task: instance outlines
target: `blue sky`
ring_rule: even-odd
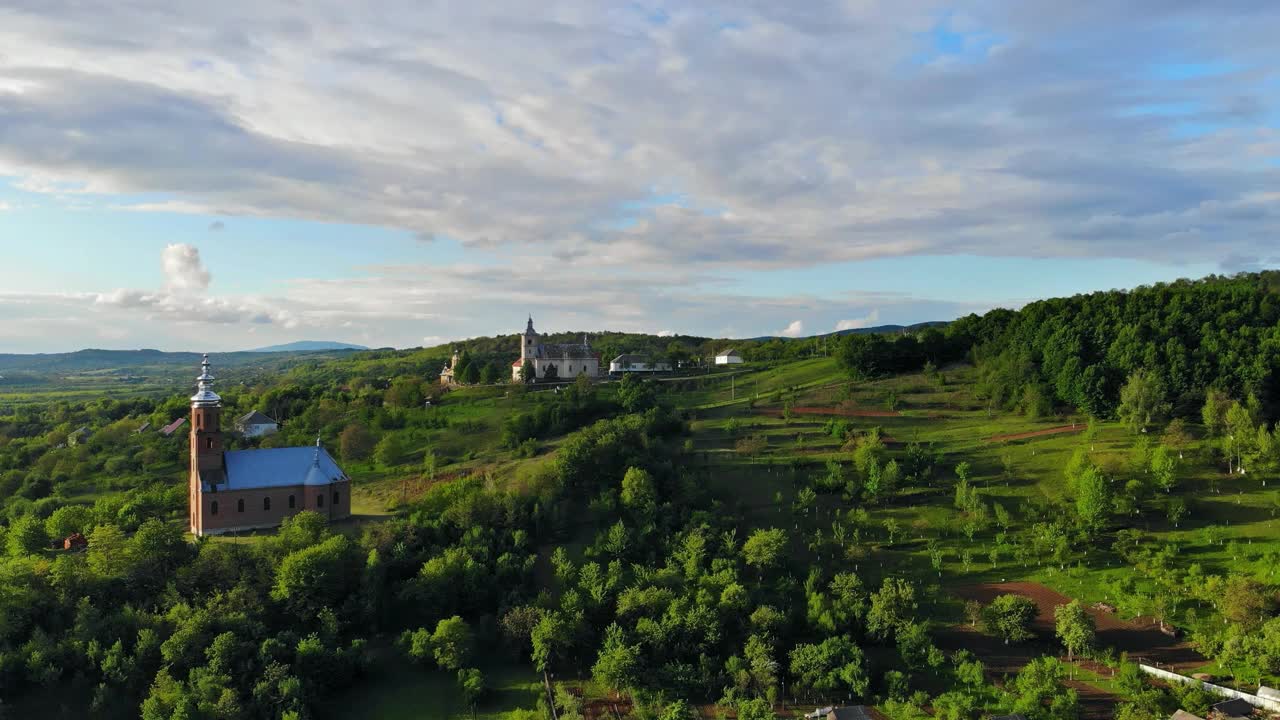
[[[535,17],[519,2],[452,9],[447,17],[416,6],[380,13],[322,0],[300,15],[290,7],[233,1],[194,10],[176,30],[164,2],[0,8],[0,154],[0,352],[59,351],[89,346],[227,350],[307,338],[406,347],[517,330],[527,312],[545,329],[659,331],[721,336],[821,333],[844,327],[943,319],[1046,297],[1279,265],[1273,242],[1280,227],[1280,60],[1271,40],[1280,28],[1280,9],[1263,4],[1076,3],[1001,0],[963,5],[927,0],[750,8],[727,2],[556,3]]]

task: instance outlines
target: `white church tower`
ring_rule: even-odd
[[[540,344],[539,336],[533,326],[531,316],[529,316],[526,329],[522,338],[521,359],[521,363],[534,360],[538,354],[537,350]]]

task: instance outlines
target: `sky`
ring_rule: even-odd
[[[0,352],[59,352],[88,347],[228,351],[310,338],[408,348],[521,330],[528,314],[542,331],[611,330],[732,337],[815,334],[880,324],[943,320],[1040,298],[1280,266],[1280,4],[1270,0],[1076,0],[807,0],[801,3],[726,1],[373,2],[7,0],[0,4]]]

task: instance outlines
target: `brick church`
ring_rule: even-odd
[[[220,397],[214,392],[209,360],[205,354],[196,394],[191,399],[189,507],[190,531],[197,536],[276,527],[285,518],[310,509],[332,520],[350,517],[350,479],[318,441],[315,446],[226,451],[221,426],[222,405]]]

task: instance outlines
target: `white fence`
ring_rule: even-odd
[[[1148,674],[1178,683],[1197,683],[1206,689],[1217,694],[1230,698],[1241,699],[1255,706],[1274,712],[1280,713],[1280,701],[1262,697],[1206,682],[1143,664],[1139,664],[1140,669]]]

